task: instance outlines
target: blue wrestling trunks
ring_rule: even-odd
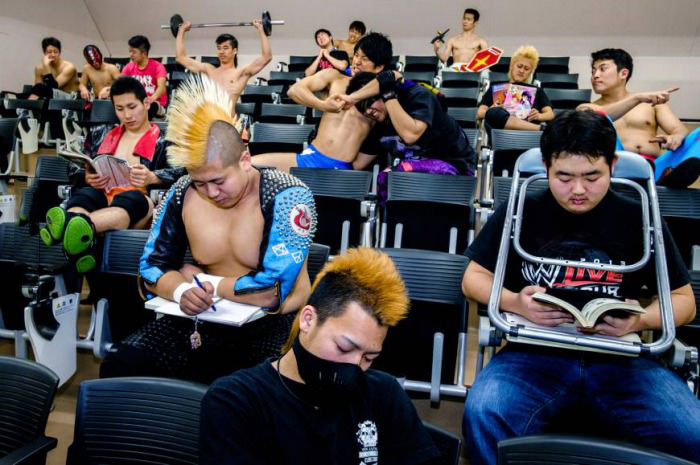
[[[310,143],[307,148],[300,153],[296,155],[297,167],[308,168],[341,169],[352,170],[353,168],[352,164],[338,160],[333,159],[322,154]]]
[[[659,156],[654,162],[656,182],[658,182],[664,173],[666,169],[670,168],[675,170],[680,165],[688,165],[688,168],[693,165],[692,173],[688,173],[692,181],[698,177],[698,170],[700,155],[700,128],[698,128],[688,134],[685,138],[682,145],[674,151],[668,151]]]

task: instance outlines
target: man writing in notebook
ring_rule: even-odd
[[[683,380],[654,358],[595,354],[558,348],[509,343],[489,363],[476,379],[467,399],[463,427],[473,464],[496,464],[496,449],[499,441],[513,437],[540,433],[565,412],[574,409],[590,412],[602,423],[621,434],[623,440],[689,458],[700,449],[700,401],[694,397]],[[596,261],[617,265],[636,263],[642,256],[641,205],[610,190],[611,174],[616,162],[614,153],[616,137],[612,123],[604,116],[587,110],[560,114],[543,132],[541,143],[543,160],[547,169],[548,189],[526,197],[520,237],[524,250],[536,256],[576,261]],[[643,286],[656,293],[656,273],[653,253],[643,269],[625,274],[560,266],[546,266],[521,259],[512,246],[507,252],[506,274],[501,295],[501,310],[518,314],[533,323],[552,327],[572,322],[572,316],[559,308],[538,303],[531,298],[534,293],[560,287],[576,288],[581,294],[600,292],[619,298],[638,299]],[[489,300],[506,213],[505,203],[489,220],[465,254],[471,259],[463,278],[462,289],[466,296],[485,304]],[[665,225],[663,232],[675,325],[682,325],[694,319],[696,310],[688,272]],[[646,306],[646,313],[625,318],[607,315],[593,327],[593,333],[616,336],[662,327],[658,299]]]
[[[359,248],[338,256],[319,273],[308,302],[298,314],[282,357],[268,360],[252,368],[239,371],[216,381],[203,399],[200,437],[201,465],[235,465],[390,464],[412,465],[444,463],[408,397],[393,377],[369,368],[379,354],[388,330],[408,314],[408,299],[404,285],[391,259],[375,249]]]
[[[231,115],[233,104],[226,90],[203,74],[188,79],[176,92],[168,114],[169,127],[167,137],[173,144],[167,155],[172,165],[186,168],[189,175],[180,179],[167,193],[154,217],[151,232],[140,261],[140,275],[149,293],[178,302],[185,315],[196,315],[210,308],[217,297],[261,307],[270,315],[238,328],[203,323],[196,327],[190,319],[166,316],[150,324],[128,337],[106,358],[101,371],[101,376],[146,375],[171,376],[209,382],[238,368],[250,366],[278,352],[289,331],[293,311],[299,309],[308,297],[310,285],[306,267],[306,260],[315,228],[315,210],[311,191],[296,178],[274,170],[254,168]],[[182,266],[188,245],[196,264]],[[200,334],[200,344],[192,344],[191,335]],[[202,290],[193,278],[195,273],[203,284]]]

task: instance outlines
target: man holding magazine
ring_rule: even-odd
[[[490,361],[477,378],[469,394],[465,408],[463,428],[473,464],[496,464],[497,443],[505,439],[544,432],[564,412],[576,408],[593,414],[599,422],[621,434],[624,440],[695,460],[700,448],[700,401],[693,396],[683,380],[657,360],[646,356],[628,357],[510,343]],[[547,170],[549,189],[526,196],[521,238],[523,248],[534,255],[576,261],[598,261],[617,265],[634,263],[642,257],[641,205],[610,190],[611,173],[616,161],[614,153],[616,136],[613,126],[605,116],[592,112],[564,112],[544,130],[541,141],[542,156]],[[533,300],[533,294],[561,288],[574,289],[593,298],[602,294],[622,300],[639,298],[643,286],[656,293],[654,257],[639,271],[625,274],[559,266],[545,266],[524,260],[510,247],[501,299],[501,311],[514,313],[535,324],[551,327],[574,322],[573,316],[560,308]],[[462,287],[464,294],[481,303],[488,302],[506,210],[504,205],[495,212],[466,253],[471,260],[464,275]],[[695,317],[695,303],[688,273],[668,230],[664,227],[664,240],[675,323],[681,326]],[[659,300],[653,300],[644,313],[624,316],[605,314],[589,330],[577,326],[578,331],[618,337],[661,326]]]
[[[88,272],[96,266],[96,258],[93,252],[96,235],[109,230],[133,228],[141,229],[147,226],[152,216],[153,203],[145,193],[149,186],[160,185],[166,188],[183,174],[185,170],[169,167],[166,157],[166,142],[157,125],[149,123],[145,89],[135,78],[121,77],[112,83],[111,97],[120,125],[110,131],[92,132],[99,135],[94,142],[100,162],[115,162],[111,163],[100,163],[95,171],[95,162],[85,163],[85,181],[87,185],[70,198],[65,209],[59,206],[49,209],[46,216],[46,227],[40,231],[42,241],[48,246],[60,241],[68,258],[80,273]],[[78,155],[75,160],[89,160],[88,156]]]

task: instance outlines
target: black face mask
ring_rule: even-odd
[[[348,396],[355,395],[359,389],[364,378],[364,371],[356,364],[334,362],[320,358],[306,350],[301,344],[298,335],[292,346],[300,376],[308,386],[316,390],[325,397],[336,396]]]

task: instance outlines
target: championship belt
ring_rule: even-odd
[[[467,66],[467,70],[471,72],[479,72],[492,66],[498,63],[503,52],[503,50],[496,47],[490,47],[489,49],[480,51],[475,54]]]

